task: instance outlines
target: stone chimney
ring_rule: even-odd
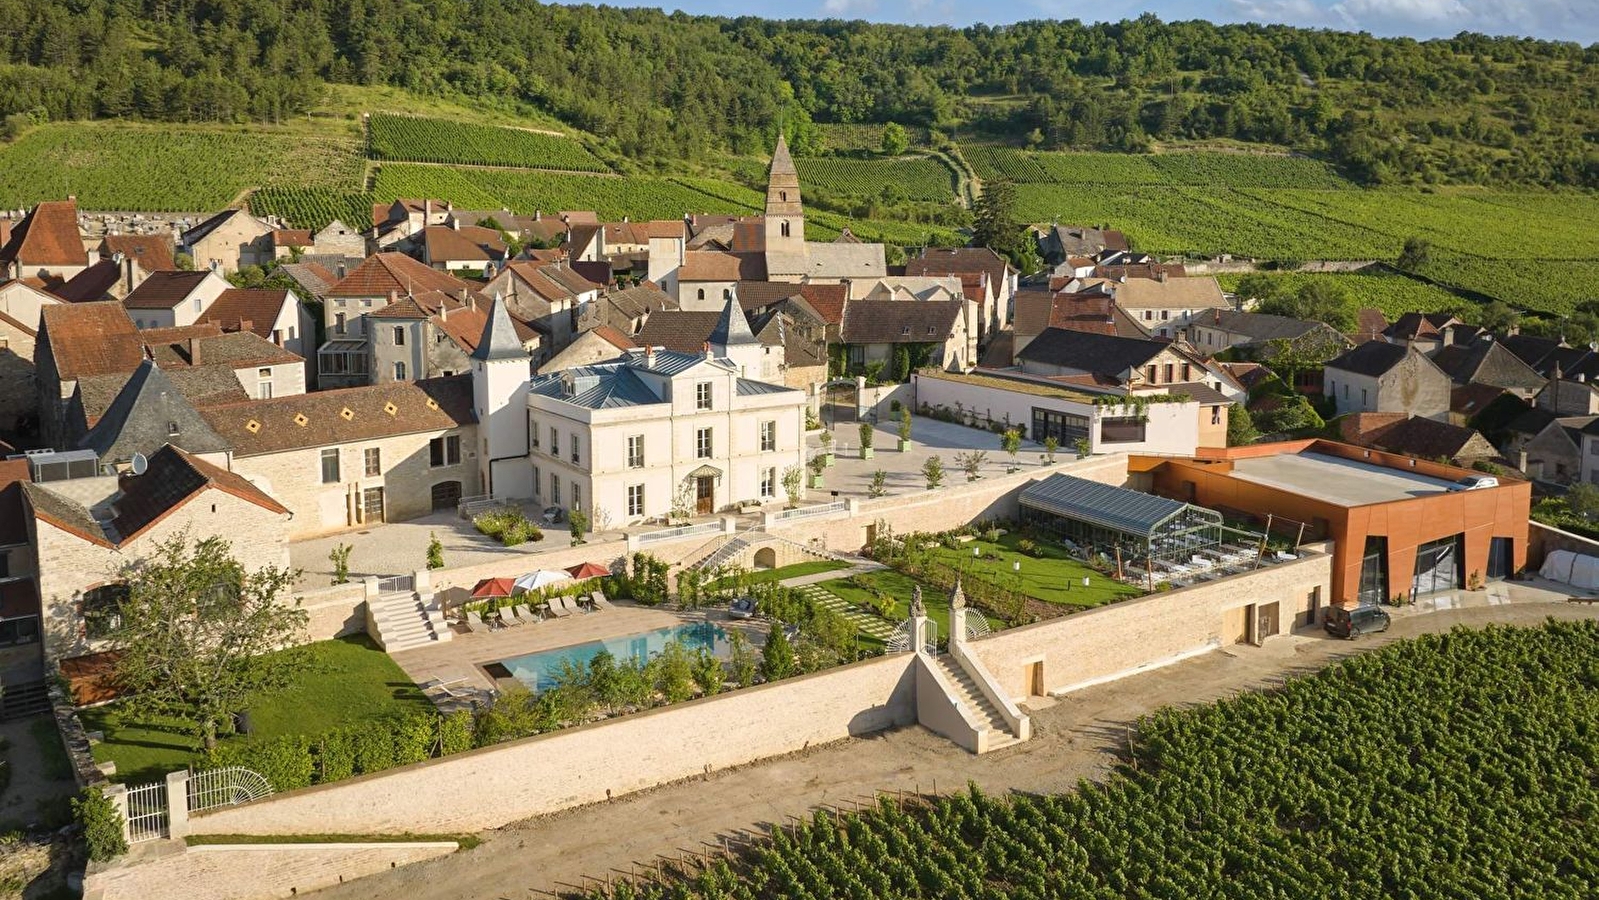
[[[1168,273],[1163,267],[1156,267],[1156,280],[1160,283],[1166,283],[1168,279]]]
[[[703,345],[703,350],[705,358],[708,360],[714,359],[714,356],[710,342],[706,341]]]
[[[201,366],[201,342],[199,338],[192,337],[187,339],[187,346],[191,368]]]
[[[432,204],[431,199],[424,199],[424,220],[422,224],[425,226],[429,224],[432,213]]]

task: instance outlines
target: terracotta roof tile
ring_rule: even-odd
[[[212,427],[232,444],[238,457],[333,445],[413,433],[440,431],[474,423],[471,375],[462,375],[411,382],[396,382],[268,399],[200,410]],[[348,419],[341,413],[348,408]]]
[[[46,305],[41,310],[42,331],[46,333],[59,377],[65,381],[85,376],[133,371],[143,359],[143,344],[133,323],[120,303],[108,301],[76,304]]]
[[[741,254],[717,251],[685,251],[684,262],[679,272],[679,282],[712,281],[765,281],[767,277],[765,254],[751,253]]]
[[[121,280],[121,266],[111,260],[107,259],[98,261],[53,290],[53,294],[68,302],[89,302],[112,299],[107,292]]]
[[[280,229],[272,231],[272,239],[274,247],[307,247],[312,245],[314,241],[312,231],[305,229]]]
[[[35,206],[23,220],[12,228],[10,240],[0,247],[0,269],[15,261],[25,266],[86,266],[89,260],[79,232],[76,200],[46,201]]]
[[[606,325],[600,325],[591,329],[592,333],[622,350],[634,349],[640,346],[634,340],[612,326]]]
[[[474,288],[469,283],[432,268],[402,253],[394,252],[382,252],[369,257],[359,266],[327,290],[327,297],[385,297],[392,292],[398,295],[431,290],[441,290],[453,294]]]
[[[146,272],[170,270],[176,269],[172,238],[166,235],[108,235],[103,239],[100,249],[101,255],[109,258],[112,254],[120,252],[126,257],[136,260]]]
[[[273,326],[286,303],[298,303],[291,291],[276,289],[250,289],[230,288],[222,292],[202,316],[203,321],[216,323],[225,331],[241,331],[248,322],[249,330],[263,338],[270,340]]]
[[[208,270],[192,271],[175,271],[152,271],[143,282],[123,299],[123,305],[129,309],[174,309],[187,298],[212,273]]]

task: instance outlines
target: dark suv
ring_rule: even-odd
[[[1379,607],[1373,606],[1362,606],[1352,609],[1331,606],[1327,611],[1324,621],[1324,628],[1331,635],[1348,639],[1353,639],[1363,634],[1387,631],[1392,623],[1388,613]]]

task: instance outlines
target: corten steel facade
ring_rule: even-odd
[[[1129,462],[1129,473],[1153,493],[1237,515],[1244,514],[1264,520],[1271,515],[1278,534],[1297,535],[1303,522],[1305,540],[1326,537],[1335,541],[1331,602],[1351,607],[1359,601],[1363,561],[1370,538],[1383,540],[1387,552],[1377,554],[1385,565],[1385,600],[1411,591],[1418,550],[1458,536],[1458,588],[1477,579],[1520,571],[1526,566],[1531,482],[1504,479],[1496,488],[1450,492],[1431,480],[1449,482],[1478,473],[1462,468],[1325,440],[1302,440],[1222,449],[1199,449],[1191,460],[1133,455]],[[1248,460],[1300,455],[1326,466],[1327,480],[1321,484],[1264,484],[1237,467],[1250,467]],[[1340,479],[1360,479],[1367,466],[1370,483],[1396,476],[1416,479],[1416,489],[1390,491]],[[1494,570],[1490,570],[1490,547],[1497,548]]]

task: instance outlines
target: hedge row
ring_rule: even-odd
[[[468,750],[474,746],[475,727],[472,714],[465,710],[446,716],[424,709],[334,729],[317,736],[293,735],[223,744],[204,759],[204,767],[242,766],[261,773],[278,792],[331,782]]]

